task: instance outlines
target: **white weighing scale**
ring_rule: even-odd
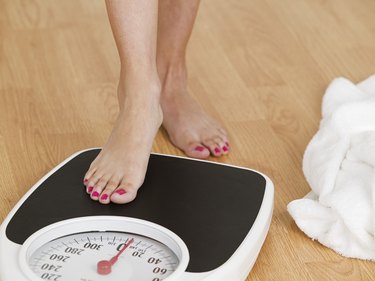
[[[151,154],[145,181],[134,201],[124,205],[102,205],[90,199],[85,190],[81,179],[100,150],[92,149],[76,153],[56,167],[31,188],[5,219],[0,228],[0,281],[162,281],[242,281],[246,279],[256,259],[266,237],[272,217],[274,189],[271,180],[261,173],[248,169],[205,161],[166,155]]]

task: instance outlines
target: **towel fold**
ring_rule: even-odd
[[[337,78],[330,84],[323,98],[322,117],[319,130],[307,146],[303,160],[303,172],[312,190],[304,198],[292,201],[288,205],[288,210],[298,226],[305,234],[344,256],[375,261],[375,103],[375,75],[356,85],[344,78]]]

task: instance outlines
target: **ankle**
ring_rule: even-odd
[[[122,67],[120,73],[120,77],[118,90],[119,94],[126,93],[126,95],[133,93],[136,94],[140,94],[142,93],[155,95],[160,97],[161,85],[159,77],[155,67],[154,69],[150,68],[145,68],[141,67],[135,68],[130,68]]]
[[[174,60],[158,60],[157,63],[157,70],[161,81],[162,83],[165,79],[172,78],[183,78],[187,77],[187,73],[186,64],[184,59],[176,59]]]
[[[161,99],[169,98],[173,96],[178,93],[181,93],[187,90],[187,71],[186,66],[184,61],[178,61],[176,62],[172,62],[165,64],[158,63],[158,73],[160,78],[161,86]]]

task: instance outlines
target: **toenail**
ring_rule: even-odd
[[[205,148],[202,146],[198,146],[194,149],[197,151],[202,152]]]
[[[120,195],[122,195],[126,193],[127,192],[123,189],[120,189],[116,190],[116,193]]]
[[[87,189],[88,192],[91,193],[93,189],[93,186],[89,186]]]
[[[84,179],[85,184],[88,180],[89,179]]]
[[[96,191],[92,193],[92,197],[98,197],[99,195],[100,194]]]
[[[222,148],[224,152],[227,152],[228,150],[227,146],[225,146]]]
[[[216,147],[214,150],[215,153],[218,154],[220,153],[220,149]]]
[[[105,200],[108,199],[108,194],[103,194],[100,198],[101,200]]]

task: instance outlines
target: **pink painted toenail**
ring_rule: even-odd
[[[92,197],[98,197],[99,195],[99,193],[95,191],[95,192],[92,193]]]
[[[202,146],[198,146],[194,149],[197,151],[202,152],[205,148]]]
[[[228,150],[227,146],[225,146],[222,148],[224,152],[227,152]]]
[[[88,192],[91,193],[93,189],[93,186],[89,186],[87,189]]]
[[[105,200],[108,199],[108,194],[103,194],[100,198],[101,200]]]
[[[216,147],[214,150],[215,153],[218,154],[220,153],[220,149]]]
[[[116,193],[120,195],[122,195],[126,193],[127,192],[123,189],[120,189],[116,190]]]
[[[89,179],[84,179],[84,182],[87,182],[88,180]]]

